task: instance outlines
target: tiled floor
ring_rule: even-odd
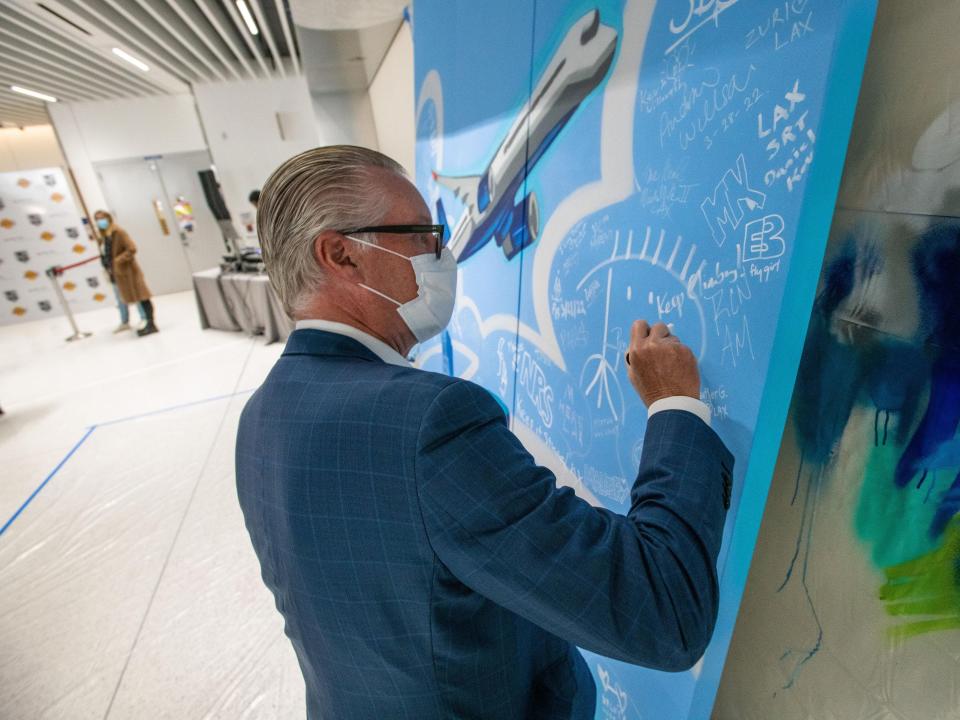
[[[283,348],[241,335],[200,330],[192,293],[157,298],[158,336],[111,335],[118,318],[114,309],[79,316],[79,325],[95,334],[82,342],[65,343],[68,327],[63,318],[0,329],[0,446],[0,556],[0,715],[4,718],[287,718],[304,716],[303,681],[270,595],[263,585],[235,497],[233,474],[234,436],[243,403],[269,370]]]

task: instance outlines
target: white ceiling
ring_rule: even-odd
[[[294,17],[299,26],[319,30],[353,30],[391,23],[395,24],[402,16],[405,7],[410,4],[411,0],[290,0]]]
[[[68,101],[79,101],[189,92],[193,83],[279,77],[301,73],[295,30],[286,0],[246,0],[261,31],[256,37],[249,33],[233,0],[0,0],[0,123],[28,125],[48,123],[44,102],[11,92],[10,85],[26,87]],[[146,73],[112,54],[117,46],[150,66]]]

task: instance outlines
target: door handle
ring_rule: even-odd
[[[166,217],[163,210],[162,201],[155,198],[153,202],[154,211],[162,232],[163,236],[169,236],[170,232]]]

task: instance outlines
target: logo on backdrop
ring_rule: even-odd
[[[66,228],[66,233],[69,238],[75,239],[79,237],[79,230],[74,227]]]
[[[12,302],[16,302],[19,298],[19,296],[17,292],[13,290],[5,291],[5,296],[8,301]]]
[[[33,213],[28,215],[28,219],[31,224],[38,226],[42,224],[42,215]]]
[[[29,261],[30,257],[27,251],[16,251],[15,256],[18,261],[25,263]]]
[[[50,174],[43,175],[43,179],[45,184],[52,187],[56,185],[56,177]]]
[[[39,308],[44,312],[48,312],[52,309],[51,303],[47,300],[43,300],[38,302]]]
[[[100,283],[98,277],[87,277],[86,280],[87,283],[90,288],[97,288]]]

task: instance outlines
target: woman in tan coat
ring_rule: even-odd
[[[98,210],[94,216],[103,238],[103,255],[107,271],[118,292],[123,303],[138,303],[147,323],[137,331],[138,336],[143,336],[158,332],[154,319],[154,313],[150,291],[146,284],[142,271],[135,257],[136,246],[125,230],[116,225],[111,214],[103,210]]]

